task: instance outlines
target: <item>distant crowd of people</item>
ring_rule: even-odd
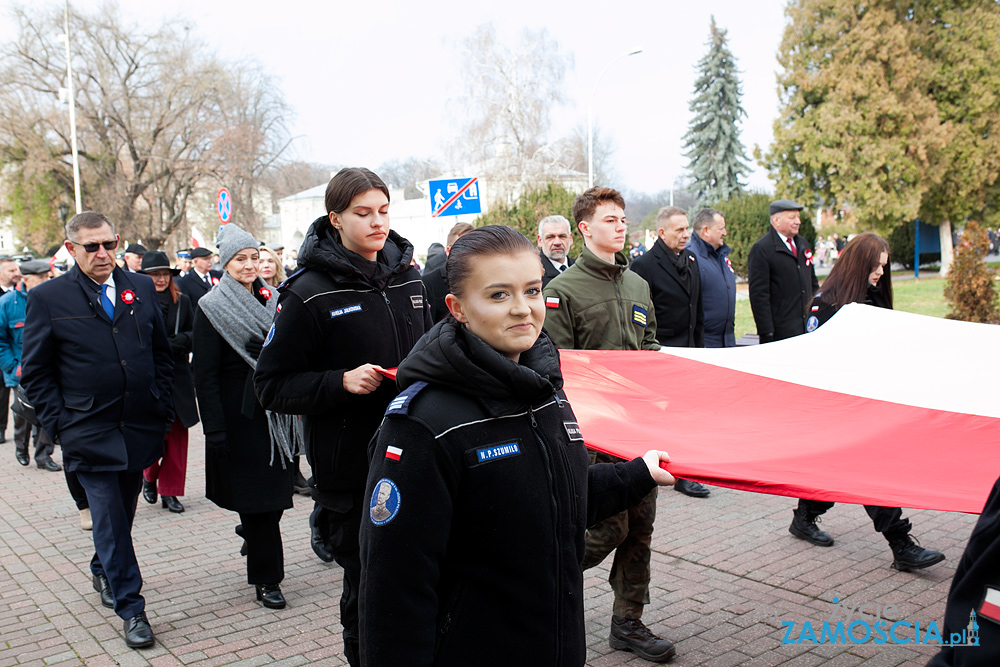
[[[614,553],[608,581],[614,594],[607,627],[609,646],[657,663],[672,660],[678,648],[642,621],[650,596],[650,562],[658,486],[670,486],[693,499],[710,497],[709,487],[667,473],[668,454],[655,442],[644,456],[628,461],[589,450],[563,388],[558,349],[657,350],[667,347],[734,348],[736,284],[723,212],[662,207],[657,214],[656,240],[649,249],[627,248],[626,202],[614,188],[592,187],[574,199],[571,222],[560,214],[541,217],[533,241],[508,227],[456,224],[420,272],[414,265],[414,246],[389,227],[389,189],[373,171],[352,168],[340,170],[327,185],[324,213],[311,224],[292,266],[285,266],[282,247],[268,247],[232,223],[220,230],[216,252],[196,247],[170,258],[132,243],[119,260],[114,222],[99,212],[81,212],[65,223],[66,247],[75,265],[52,281],[48,262],[0,263],[0,363],[13,408],[17,460],[27,466],[29,434],[33,432],[37,467],[58,472],[52,447],[60,445],[68,486],[95,543],[90,576],[101,603],[121,617],[126,645],[139,649],[155,644],[131,533],[138,498],[183,513],[189,430],[200,421],[205,438],[206,498],[239,516],[234,529],[255,597],[267,609],[285,608],[281,520],[296,491],[312,495],[308,537],[316,557],[343,568],[340,610],[345,660],[352,665],[582,665],[587,658],[582,573]],[[837,261],[821,289],[814,270],[820,255],[799,234],[801,204],[783,198],[770,203],[770,228],[749,253],[749,298],[760,344],[769,344],[813,331],[849,302],[893,308],[888,246],[877,234],[862,233],[841,247],[831,240]],[[915,544],[900,508],[864,508],[888,542],[896,570],[919,570],[941,562],[945,555]],[[816,522],[833,504],[802,498],[793,512],[790,534],[824,548],[835,542]],[[945,629],[970,604],[981,580],[996,582],[992,569],[966,568],[954,587]],[[987,558],[994,551],[970,546],[971,558]],[[584,241],[578,257],[571,257],[576,231]],[[304,454],[312,474],[307,481],[298,468]]]

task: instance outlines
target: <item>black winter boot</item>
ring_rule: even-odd
[[[900,571],[908,571],[922,569],[938,563],[945,559],[945,555],[938,551],[922,548],[909,535],[904,533],[900,535],[885,535],[888,541],[894,557],[892,567]]]
[[[818,528],[816,524],[820,518],[800,508],[796,508],[793,512],[794,516],[792,523],[789,527],[789,531],[793,536],[807,541],[817,546],[825,547],[829,547],[833,545],[834,541],[832,537]]]

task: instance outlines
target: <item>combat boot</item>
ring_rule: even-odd
[[[609,644],[612,649],[630,651],[647,661],[656,662],[665,662],[674,657],[676,650],[672,642],[654,635],[639,619],[627,619],[614,615],[612,619]]]
[[[945,560],[945,555],[941,552],[924,548],[918,545],[909,535],[905,533],[901,535],[886,536],[894,557],[892,567],[902,572],[926,568]]]
[[[793,536],[807,541],[817,546],[826,547],[831,547],[834,543],[833,537],[818,528],[816,524],[819,520],[819,517],[810,513],[804,509],[800,508],[796,508],[793,512],[794,516],[792,523],[789,527],[789,531]]]

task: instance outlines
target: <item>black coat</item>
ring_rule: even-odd
[[[266,413],[257,400],[252,385],[252,368],[220,335],[203,312],[199,308],[195,315],[193,336],[195,384],[203,429],[206,435],[206,497],[223,508],[238,512],[257,513],[292,508],[293,467],[282,468],[279,454],[271,465],[271,443]],[[209,433],[226,433],[226,446],[220,450],[208,446]]]
[[[194,382],[190,364],[190,354],[192,350],[193,312],[190,298],[185,293],[179,293],[177,302],[168,304],[165,322],[166,331],[171,348],[174,365],[173,382],[173,401],[176,419],[186,428],[194,426],[199,420],[195,397]]]
[[[805,333],[809,309],[818,284],[812,260],[812,252],[807,242],[800,236],[793,237],[798,252],[796,258],[773,227],[751,247],[748,260],[749,297],[758,335],[762,343],[785,339]]]
[[[421,277],[425,290],[432,321],[435,323],[445,318],[449,313],[445,300],[446,296],[449,292],[446,275],[445,264],[441,264],[434,269],[429,271],[425,270]]]
[[[173,421],[171,390],[174,364],[153,282],[146,275],[130,273],[116,267],[113,273],[117,294],[113,321],[109,319],[100,303],[98,286],[75,266],[68,273],[35,287],[29,292],[23,342],[22,385],[45,430],[62,445],[66,468],[71,471],[141,471],[161,456],[166,424]],[[123,301],[123,293],[134,299],[131,306]]]
[[[192,268],[184,276],[177,280],[177,284],[180,290],[184,293],[191,299],[192,305],[196,307],[199,300],[203,296],[211,289],[199,276]],[[222,275],[221,271],[210,270],[209,275],[213,280],[213,284],[217,284]]]
[[[544,271],[542,278],[543,285],[543,289],[552,279],[561,274],[553,265],[551,261],[540,251],[539,253]],[[571,258],[567,258],[567,265],[571,267],[575,261]]]
[[[367,446],[398,389],[391,380],[383,380],[376,391],[366,395],[350,394],[343,386],[343,374],[369,362],[387,369],[396,367],[431,324],[420,274],[409,264],[413,246],[392,230],[376,262],[369,262],[345,248],[325,215],[311,225],[299,255],[300,270],[280,288],[278,311],[258,362],[255,380],[257,394],[265,407],[280,413],[302,415],[316,499],[323,503],[327,493],[362,493],[368,472]]]
[[[362,577],[360,603],[362,660],[369,667],[393,666],[540,665],[563,667],[584,665],[586,657],[582,571],[585,528],[637,503],[655,486],[642,460],[592,466],[575,418],[562,390],[557,351],[545,334],[514,363],[468,332],[452,318],[435,325],[400,366],[398,378],[404,390],[390,407],[373,448],[366,498],[371,500],[361,528]],[[397,490],[381,510],[376,503],[382,480],[388,480]]]
[[[993,487],[956,568],[948,596],[943,626],[941,632],[944,639],[948,640],[952,633],[962,633],[970,624],[972,612],[976,611],[979,636],[978,646],[964,646],[944,647],[928,662],[928,667],[975,667],[1000,664],[1000,620],[994,612],[989,611],[990,619],[983,616],[983,605],[988,589],[1000,590],[1000,568],[996,567],[1000,559],[1000,478]]]
[[[649,285],[656,316],[656,336],[660,346],[681,347],[704,347],[704,312],[701,294],[701,279],[696,257],[689,249],[683,249],[678,260],[684,263],[684,269],[677,268],[678,259],[662,240],[657,238],[651,249],[631,262],[629,268],[642,277]]]

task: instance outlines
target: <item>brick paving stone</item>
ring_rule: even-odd
[[[149,617],[159,641],[154,649],[133,652],[124,645],[119,617],[101,607],[90,581],[91,533],[82,531],[62,476],[17,466],[8,445],[0,454],[0,667],[51,666],[64,664],[173,666],[178,665],[344,665],[338,610],[342,573],[338,565],[321,563],[310,550],[307,520],[312,501],[299,495],[282,519],[286,573],[282,587],[290,606],[280,612],[263,609],[254,599],[234,530],[236,515],[218,508],[204,498],[203,440],[198,427],[192,430],[184,514],[175,515],[140,501],[133,533],[142,570]],[[837,540],[832,548],[817,548],[787,534],[795,499],[716,488],[708,499],[693,499],[668,490],[660,492],[653,540],[651,602],[643,617],[649,628],[677,643],[678,655],[671,665],[829,665],[833,667],[923,665],[936,650],[928,645],[783,644],[784,622],[808,620],[817,627],[835,611],[833,596],[852,607],[876,602],[895,605],[902,620],[940,623],[951,578],[976,516],[904,509],[923,545],[946,552],[947,561],[920,573],[899,573],[890,568],[892,554],[861,508],[840,504],[824,515],[822,527]],[[649,665],[631,653],[611,650],[608,637],[613,596],[607,583],[609,560],[583,574],[588,666]],[[914,632],[903,628],[897,635],[912,639]]]

